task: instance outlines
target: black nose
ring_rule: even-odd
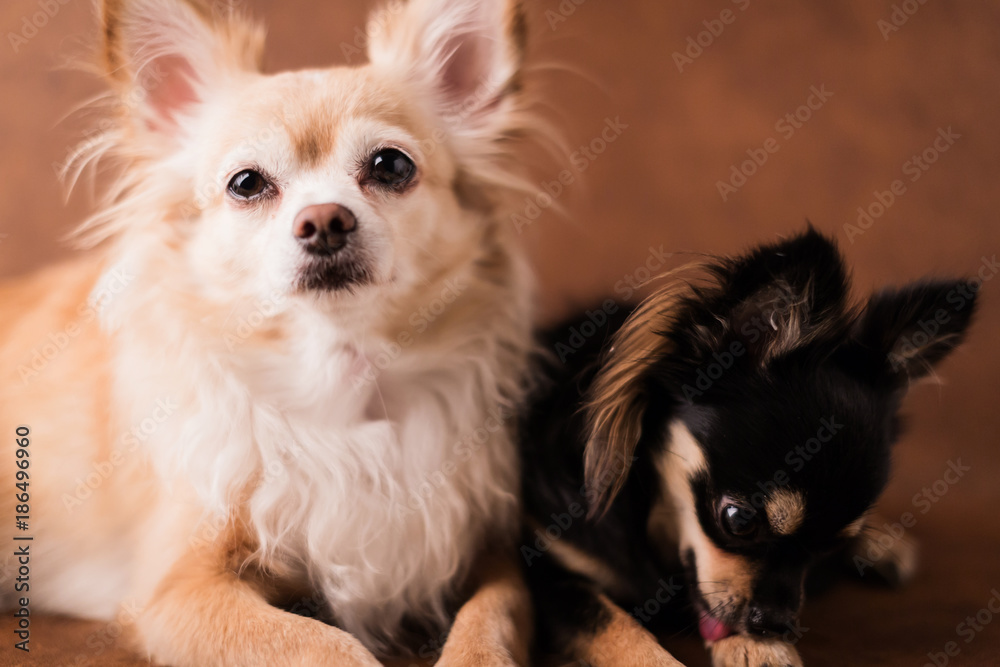
[[[782,635],[795,627],[795,622],[798,615],[798,609],[780,609],[766,608],[755,603],[751,603],[747,619],[747,628],[750,633],[766,637],[774,637]]]
[[[322,204],[305,207],[296,217],[293,226],[293,233],[305,250],[314,255],[331,256],[345,246],[349,235],[358,225],[353,213],[347,208],[338,204]]]

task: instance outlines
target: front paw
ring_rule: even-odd
[[[514,659],[510,652],[502,647],[483,644],[481,645],[464,647],[460,649],[450,649],[446,647],[439,660],[435,663],[436,667],[519,667],[519,663]]]
[[[711,646],[713,667],[802,667],[802,661],[794,647],[779,640],[761,639],[754,638],[743,635],[734,635],[715,642]]]
[[[327,665],[334,664],[346,667],[382,667],[382,662],[357,640],[350,636],[340,636],[335,642],[325,647],[315,647],[299,659],[292,659],[289,664],[308,666],[315,665]]]
[[[332,664],[341,667],[382,667],[382,662],[375,657],[372,653],[358,642],[338,640],[324,644],[320,643],[294,648],[289,648],[278,662],[274,662],[269,664],[284,664],[305,667],[327,667]],[[266,664],[254,660],[253,664]],[[237,664],[236,662],[212,664]]]

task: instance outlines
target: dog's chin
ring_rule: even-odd
[[[358,288],[375,283],[374,273],[368,262],[361,259],[338,254],[328,258],[310,258],[300,267],[295,280],[295,290],[300,293],[310,294],[354,293]]]

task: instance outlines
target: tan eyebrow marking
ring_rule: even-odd
[[[795,532],[801,525],[805,517],[805,500],[800,492],[783,489],[778,489],[767,500],[765,506],[769,523],[773,532],[780,535],[789,535]]]
[[[312,111],[289,127],[296,157],[303,164],[310,167],[316,166],[333,148],[336,133],[332,123],[318,112]]]

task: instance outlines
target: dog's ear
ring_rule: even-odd
[[[810,226],[806,232],[781,242],[760,247],[745,255],[718,265],[711,269],[718,279],[720,296],[708,309],[705,326],[710,331],[713,327],[710,320],[722,319],[731,335],[742,344],[748,353],[747,358],[762,365],[844,324],[847,314],[848,279],[843,260],[835,244]]]
[[[214,12],[195,0],[101,0],[99,7],[102,32],[101,57],[104,73],[120,97],[120,108],[137,129],[172,138],[180,124],[179,119],[189,113],[191,109],[223,86],[227,75],[259,69],[263,43],[263,30],[230,11]]]
[[[585,408],[588,438],[585,446],[584,469],[589,516],[593,517],[604,513],[625,484],[643,429],[651,377],[654,368],[671,350],[671,343],[664,333],[670,326],[678,300],[687,286],[675,284],[659,290],[644,301],[629,317],[613,338],[611,347],[606,351],[590,388]]]
[[[502,140],[515,130],[526,38],[526,20],[520,0],[411,0],[401,9],[386,8],[384,16],[372,19],[384,27],[373,32],[369,45],[369,59],[375,67],[412,85],[418,86],[423,98],[431,100],[442,127],[452,142],[485,140],[495,142]]]
[[[867,355],[873,355],[877,370],[894,383],[904,386],[910,381],[928,375],[935,365],[961,343],[970,324],[976,305],[977,284],[966,281],[929,281],[910,284],[899,289],[884,290],[871,297],[856,327],[855,338]]]

